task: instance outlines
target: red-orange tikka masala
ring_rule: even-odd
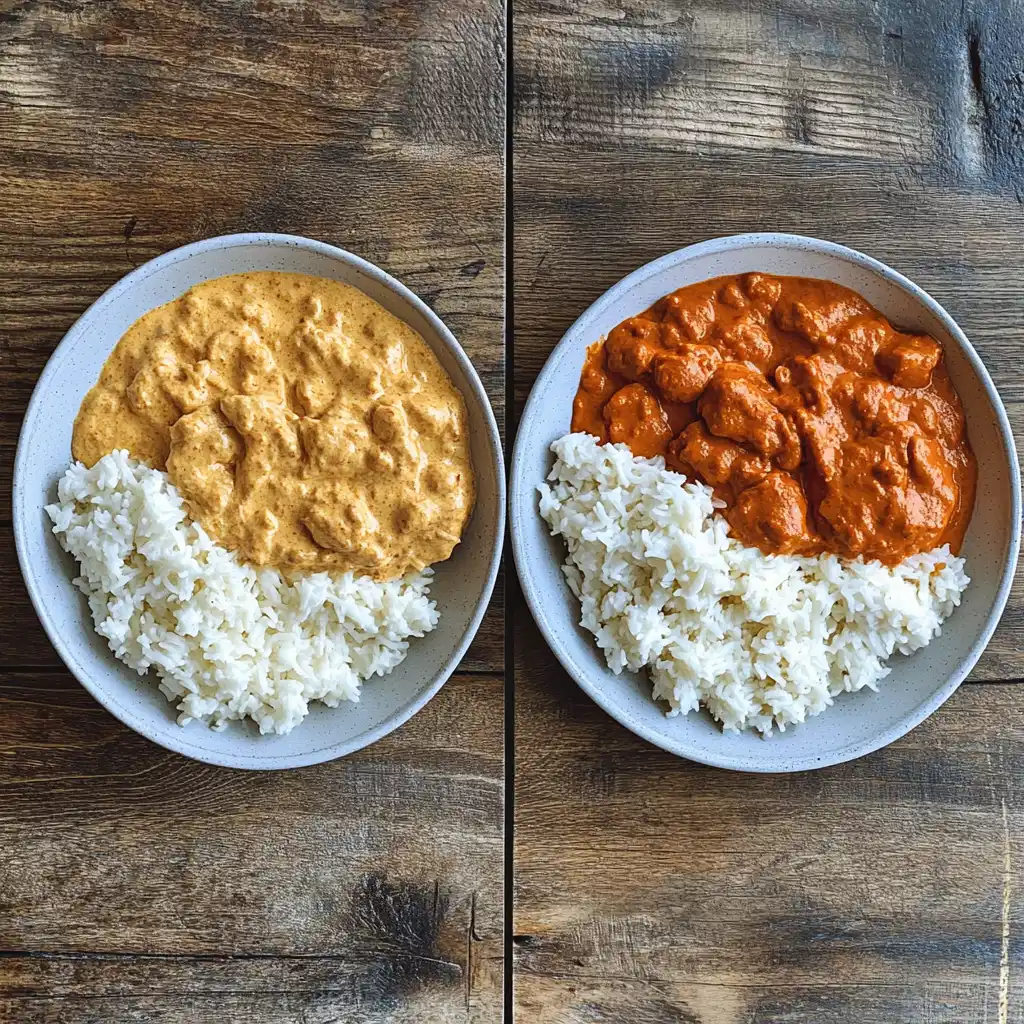
[[[573,407],[572,429],[626,445],[639,457],[664,456],[668,467],[706,482],[724,502],[733,537],[766,553],[816,554],[826,552],[896,564],[910,555],[948,543],[957,553],[973,508],[977,466],[967,438],[962,405],[945,368],[942,348],[932,337],[900,332],[857,293],[829,281],[751,273],[705,281],[673,291],[643,313],[619,323],[604,340],[590,347]]]

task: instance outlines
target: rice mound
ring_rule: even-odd
[[[890,670],[884,663],[896,650],[906,655],[928,644],[957,605],[969,581],[962,560],[945,547],[910,557],[895,567],[826,555],[814,557],[768,556],[731,538],[709,487],[666,469],[663,460],[635,458],[625,444],[601,445],[590,434],[576,433],[562,437],[550,446],[557,460],[540,492],[540,511],[553,533],[565,539],[569,552],[563,571],[582,608],[581,624],[594,635],[612,671],[649,669],[654,698],[669,702],[669,715],[686,714],[703,704],[727,731],[754,728],[766,735],[828,709],[837,694],[877,687]]]
[[[105,638],[114,654],[141,675],[154,667],[160,679],[159,688],[178,707],[180,725],[199,719],[220,730],[232,719],[253,718],[262,733],[287,733],[305,718],[313,699],[335,708],[342,701],[358,701],[362,680],[389,672],[406,657],[409,638],[425,636],[439,621],[435,603],[429,599],[430,569],[382,584],[350,573],[285,574],[240,563],[235,554],[213,542],[199,523],[189,520],[183,500],[167,476],[117,450],[105,456],[89,469],[77,462],[58,481],[58,503],[45,506],[61,545],[80,562],[81,574],[74,582],[88,598],[96,631]]]

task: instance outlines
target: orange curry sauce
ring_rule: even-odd
[[[946,371],[941,347],[932,337],[901,333],[857,293],[828,281],[754,273],[714,279],[679,289],[613,329],[605,340],[589,348],[573,410],[572,429],[626,445],[639,457],[665,456],[668,467],[706,482],[724,502],[733,536],[768,553],[832,553],[896,564],[908,556],[947,543],[958,553],[975,502],[976,462],[968,442],[962,406]]]

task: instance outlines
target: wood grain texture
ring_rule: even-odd
[[[367,750],[331,764],[289,772],[245,773],[200,765],[158,748],[125,729],[67,675],[7,673],[0,677],[0,791],[0,849],[0,1020],[296,1020],[497,1020],[500,1016],[502,860],[502,679],[495,675],[456,676],[408,725]]]
[[[614,722],[574,686],[532,630],[516,652],[515,986],[519,1018],[540,1024],[669,1024],[789,1024],[944,1022],[955,1024],[1024,1020],[1024,905],[1020,897],[1024,823],[1018,792],[1024,780],[1022,697],[1016,685],[967,684],[929,721],[887,749],[845,766],[788,776],[743,776],[684,762],[643,743]],[[998,1016],[1004,934],[1006,938],[1008,1018]]]
[[[841,1024],[975,1024],[1024,1020],[1024,913],[1019,892],[1024,822],[1019,802],[1022,690],[999,682],[1024,678],[1024,578],[1018,573],[1007,614],[968,684],[927,722],[897,744],[850,765],[788,777],[746,777],[687,764],[648,746],[617,726],[570,683],[517,605],[516,688],[515,979],[519,1018],[546,1024]],[[659,255],[705,238],[752,230],[787,230],[833,239],[874,254],[921,284],[951,311],[980,351],[1004,398],[1018,436],[1024,431],[1024,302],[1015,284],[1024,234],[1024,169],[1020,147],[1024,86],[1016,45],[1024,28],[1022,8],[1008,3],[799,0],[680,0],[671,4],[593,0],[518,0],[515,4],[515,396],[518,410],[552,347],[579,314],[623,275]]]
[[[497,1021],[501,1011],[503,732],[501,601],[497,598],[460,674],[409,724],[369,750],[328,766],[270,775],[235,773],[194,764],[137,738],[93,702],[61,668],[30,608],[16,566],[9,520],[12,462],[22,413],[44,362],[70,325],[101,292],[146,259],[200,237],[245,230],[295,232],[338,244],[384,267],[424,298],[455,332],[477,366],[501,421],[503,389],[503,12],[500,0],[164,0],[0,0],[0,549],[0,1021],[312,1022]]]

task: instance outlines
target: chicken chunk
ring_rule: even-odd
[[[712,434],[749,444],[759,453],[775,460],[781,468],[794,469],[800,462],[800,440],[793,427],[774,405],[775,393],[762,374],[740,363],[725,363],[716,370],[701,398],[698,408]]]
[[[688,403],[697,399],[722,361],[721,353],[713,346],[688,344],[683,346],[676,352],[659,355],[654,362],[654,376],[656,385],[663,396],[670,401]]]
[[[634,317],[619,325],[610,332],[606,342],[607,362],[609,370],[631,381],[637,381],[650,370],[659,348],[659,327],[657,323],[642,317]]]
[[[670,464],[679,468],[688,476],[696,476],[712,487],[729,487],[734,494],[762,481],[772,470],[771,462],[766,458],[751,453],[733,441],[713,436],[702,421],[698,420],[691,424],[670,443],[668,459]]]
[[[910,389],[919,389],[928,387],[931,382],[932,374],[942,355],[942,350],[938,343],[929,337],[908,335],[900,335],[893,346],[878,353],[877,358],[878,365],[889,377],[895,385]]]
[[[806,498],[799,482],[787,473],[773,471],[760,482],[742,491],[726,515],[734,533],[743,543],[760,548],[767,553],[793,554],[808,549],[812,541],[808,526]]]
[[[604,407],[604,417],[608,427],[609,438],[613,442],[627,444],[633,453],[642,457],[651,457],[664,454],[672,435],[672,430],[664,410],[656,396],[641,384],[630,384],[616,392]]]

